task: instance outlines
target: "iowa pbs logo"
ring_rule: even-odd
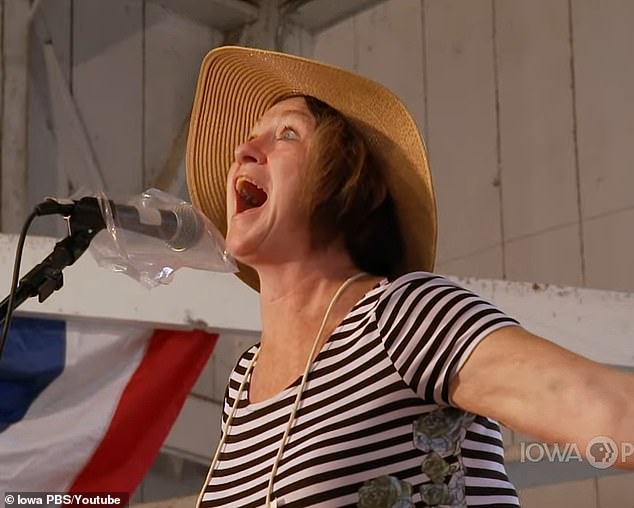
[[[617,461],[619,457],[619,448],[616,442],[607,436],[598,436],[591,440],[586,447],[586,456],[589,463],[594,467],[600,469],[606,469],[614,465]],[[631,449],[628,454],[624,448],[623,452],[623,458],[634,453],[634,445],[630,443]]]

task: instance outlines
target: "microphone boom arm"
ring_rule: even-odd
[[[13,310],[29,298],[37,296],[40,303],[44,301],[55,291],[60,289],[63,285],[63,276],[62,271],[65,267],[73,264],[87,249],[91,241],[99,230],[90,228],[78,228],[67,237],[56,244],[51,254],[24,276],[20,281],[14,299]],[[0,303],[0,323],[4,322],[9,311],[9,296]]]

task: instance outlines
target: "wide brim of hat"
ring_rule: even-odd
[[[191,115],[186,158],[188,187],[193,204],[210,218],[224,236],[227,230],[226,213],[226,182],[236,147],[247,139],[250,130],[263,113],[281,99],[290,95],[306,95],[315,97],[341,112],[359,128],[366,138],[373,153],[382,165],[389,191],[393,198],[405,246],[405,258],[400,273],[418,270],[431,271],[434,265],[437,233],[436,207],[425,145],[414,120],[400,100],[391,92],[380,84],[340,68],[300,57],[277,52],[232,46],[223,46],[210,51],[202,62]],[[259,280],[256,272],[248,266],[240,265],[239,277],[255,290],[259,290]]]

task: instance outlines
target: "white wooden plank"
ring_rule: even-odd
[[[89,134],[105,179],[106,189],[111,195],[130,195],[142,191],[142,109],[143,105],[142,22],[143,3],[135,0],[124,0],[117,2],[106,0],[84,0],[74,3],[73,38],[73,94],[80,109],[84,124]]]
[[[51,100],[42,44],[37,34],[31,33],[29,94],[28,137],[28,160],[29,210],[45,196],[69,196],[68,178],[60,162],[60,156],[53,127]],[[44,2],[39,4],[36,21],[46,23],[46,30],[52,42],[67,88],[70,81],[70,33],[71,17],[70,0],[60,0],[54,3]],[[34,223],[31,233],[54,235],[63,233],[63,227],[53,217],[49,220],[43,219]]]
[[[356,56],[356,70],[361,74],[382,83],[397,95],[408,108],[421,129],[424,120],[423,47],[421,2],[417,0],[389,0],[356,15],[354,19]]]
[[[183,408],[166,439],[162,447],[162,451],[205,465],[209,464],[211,456],[220,437],[221,421],[221,405],[190,395],[186,400]]]
[[[254,21],[257,17],[258,13],[257,7],[251,2],[243,0],[154,0],[157,4],[167,8],[194,21],[202,23],[221,31],[229,31],[237,29],[246,23]]]
[[[148,291],[130,278],[98,267],[90,255],[86,254],[72,267],[65,271],[65,287],[42,304],[31,300],[20,309],[31,314],[63,317],[72,316],[142,322],[156,326],[190,328],[199,327],[222,332],[229,330],[255,335],[261,329],[257,294],[232,275],[182,269],[171,284]],[[583,289],[548,285],[468,278],[455,278],[458,282],[497,304],[509,314],[519,319],[525,327],[567,348],[604,363],[634,367],[634,349],[631,344],[634,333],[634,293]],[[16,237],[10,235],[0,235],[0,286],[8,289]],[[41,237],[30,237],[26,247],[23,272],[43,259],[52,250],[53,239]]]
[[[132,279],[99,267],[88,252],[64,272],[64,288],[41,304],[35,299],[28,300],[20,309],[23,313],[61,318],[66,317],[104,318],[146,323],[155,327],[180,328],[203,328],[215,331],[235,330],[249,332],[260,331],[260,325],[257,294],[231,274],[222,274],[186,269],[177,272],[175,279],[171,284],[148,290]],[[39,263],[53,250],[54,239],[45,237],[29,237],[25,250],[22,274]],[[0,234],[0,285],[8,293],[15,249],[16,236]]]
[[[579,230],[577,225],[569,225],[526,237],[511,239],[506,244],[506,278],[510,280],[518,280],[540,282],[562,285],[579,287],[584,285],[581,273],[581,255],[578,243]],[[610,289],[622,289],[614,286]]]
[[[434,271],[438,273],[467,276],[475,273],[480,278],[502,279],[502,260],[503,254],[501,244],[490,248],[486,248],[481,251],[471,252],[464,256],[442,260],[436,264]]]
[[[221,43],[222,34],[213,29],[177,15],[157,4],[149,2],[146,7],[145,51],[145,80],[144,101],[145,107],[144,158],[145,164],[143,180],[144,188],[154,186],[160,174],[166,170],[166,164],[170,163],[178,168],[178,162],[184,154],[184,143],[177,142],[182,130],[186,139],[187,124],[200,64],[205,54],[212,48]]]
[[[51,43],[43,43],[42,47],[47,73],[47,79],[51,100],[52,124],[55,135],[59,164],[66,175],[71,187],[77,189],[85,186],[89,189],[102,189],[106,188],[104,174],[99,165],[93,143],[90,138],[81,119],[78,107],[72,96],[53,47]]]
[[[491,273],[491,269],[481,270],[475,259],[481,251],[489,251],[501,245],[499,190],[497,186],[497,140],[491,2],[479,0],[464,2],[460,0],[432,0],[425,2],[425,25],[427,62],[428,144],[439,209],[439,263],[449,260],[475,258],[472,265],[465,260],[460,268],[461,272],[480,276]],[[496,275],[502,277],[501,263]]]
[[[627,502],[631,503],[629,508],[634,508],[634,473],[630,472],[628,474],[624,474],[617,476],[603,477],[598,479],[597,485],[599,505],[598,508],[613,508],[619,506],[624,506],[627,508]]]
[[[631,343],[634,332],[634,293],[576,288],[534,283],[525,283],[467,278],[454,278],[459,282],[481,296],[495,303],[506,312],[520,321],[525,328],[577,353],[603,363],[630,367],[634,366],[634,348]]]
[[[631,269],[634,252],[634,239],[631,234],[634,203],[634,158],[631,142],[634,138],[634,63],[631,52],[634,42],[632,27],[634,20],[634,2],[614,0],[598,1],[581,0],[572,3],[574,65],[576,79],[577,129],[579,152],[579,166],[584,238],[584,248],[587,286],[603,288],[628,289],[634,288],[634,274]]]
[[[576,79],[577,112],[582,204],[584,219],[620,209],[634,206],[634,155],[632,151],[632,141],[634,137],[634,59],[631,54],[634,43],[634,2],[623,0],[576,0],[571,3],[573,20],[574,50],[574,64]],[[606,248],[618,248],[615,244]]]
[[[509,239],[541,231],[549,228],[578,222],[577,192],[574,154],[570,51],[567,0],[509,0],[496,3],[496,42],[498,61],[501,154],[505,237]]]
[[[0,210],[1,230],[7,232],[16,232],[20,230],[28,212],[28,188],[26,155],[27,151],[28,71],[28,22],[31,3],[27,0],[16,0],[4,3],[4,10],[2,20],[2,74],[1,158],[0,179],[1,183]]]
[[[350,18],[330,28],[319,33],[315,38],[315,45],[313,55],[318,60],[350,70],[356,70],[356,54],[354,40],[354,18]]]
[[[522,507],[527,508],[539,508],[547,506],[584,508],[597,508],[595,485],[595,481],[591,479],[581,481],[569,482],[564,484],[535,487],[520,490],[520,496]]]
[[[286,21],[282,21],[282,46],[281,50],[286,53],[312,58],[315,44],[315,38],[313,34],[304,28],[296,24]]]
[[[634,271],[631,266],[634,258],[634,239],[631,233],[633,228],[634,220],[634,209],[629,209],[621,212],[599,217],[595,219],[589,219],[584,222],[586,281],[587,286],[595,288],[606,288],[627,291],[632,291],[634,287]]]
[[[68,196],[68,186],[63,192],[59,192],[59,187],[62,182],[58,177],[58,167],[57,149],[51,123],[44,110],[44,98],[35,96],[31,88],[30,110],[28,117],[28,192],[29,200],[27,210],[32,210],[35,204],[43,200],[44,196]],[[36,235],[62,235],[64,226],[55,217],[42,217],[42,220],[36,221],[30,229],[30,233]]]
[[[321,0],[312,0],[310,1],[301,2],[299,8],[292,13],[291,18],[294,22],[312,32],[317,33],[338,24],[342,21],[371,8],[385,0],[347,0],[343,1]]]

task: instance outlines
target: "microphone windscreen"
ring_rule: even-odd
[[[172,250],[181,251],[192,247],[198,242],[202,235],[204,228],[202,222],[195,211],[190,205],[185,204],[172,209],[177,219],[177,225],[175,233],[171,238],[166,241]]]

